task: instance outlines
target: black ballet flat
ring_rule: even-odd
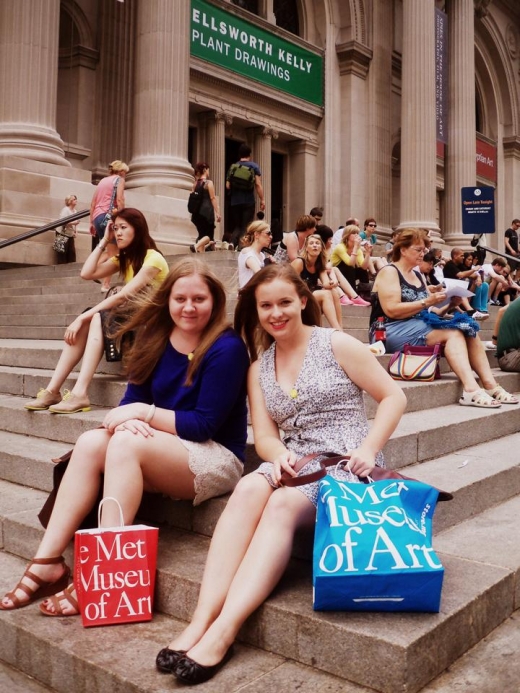
[[[186,655],[182,656],[178,661],[172,673],[180,682],[189,685],[196,685],[210,680],[229,660],[233,654],[233,645],[231,645],[222,660],[216,664],[211,666],[204,666],[198,663]]]
[[[158,654],[156,658],[156,669],[162,673],[171,674],[180,659],[186,654],[186,650],[174,650],[167,648],[163,648]]]

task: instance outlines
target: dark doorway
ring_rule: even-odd
[[[238,151],[240,146],[244,142],[226,138],[225,143],[225,172],[226,174],[232,164],[239,160],[239,156]],[[230,241],[233,230],[231,226],[230,201],[229,195],[226,192],[224,204],[221,203],[225,212],[225,224],[223,240]]]
[[[277,243],[282,239],[283,227],[283,210],[284,188],[283,184],[284,178],[284,155],[273,152],[271,155],[271,229],[273,233],[273,243]]]

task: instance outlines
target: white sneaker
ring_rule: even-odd
[[[475,311],[472,316],[475,320],[482,321],[483,321],[489,318],[489,313],[485,312],[477,311]]]
[[[491,341],[484,341],[483,344],[485,349],[491,351],[496,351],[497,347],[497,345]]]

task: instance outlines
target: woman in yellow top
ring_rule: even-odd
[[[334,248],[331,257],[331,261],[333,266],[338,268],[342,274],[354,288],[357,280],[364,282],[368,281],[368,269],[370,261],[370,254],[369,250],[365,250],[359,232],[359,227],[354,225],[347,225],[344,230],[341,242]]]
[[[118,272],[126,285],[119,292],[106,298],[95,306],[81,313],[67,328],[64,336],[65,344],[55,370],[47,387],[39,391],[37,397],[25,404],[25,408],[32,411],[49,410],[53,413],[65,414],[89,411],[90,405],[87,390],[103,354],[103,337],[100,312],[114,309],[148,286],[157,287],[162,283],[169,271],[168,265],[150,235],[146,219],[138,209],[126,208],[117,212],[114,222],[107,226],[104,237],[88,257],[81,271],[81,277],[87,280],[104,279]],[[73,369],[82,358],[82,365],[75,384],[71,392],[66,390],[63,399],[59,391]],[[119,252],[118,256],[101,261],[101,256],[107,244],[114,238]]]

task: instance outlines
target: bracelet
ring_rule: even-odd
[[[101,250],[102,253],[105,250],[106,246],[107,245],[103,245],[102,247],[101,243],[99,244],[98,244],[97,248]]]
[[[156,411],[156,407],[155,404],[151,404],[148,412],[144,420],[145,423],[149,424],[152,420],[154,416]]]

